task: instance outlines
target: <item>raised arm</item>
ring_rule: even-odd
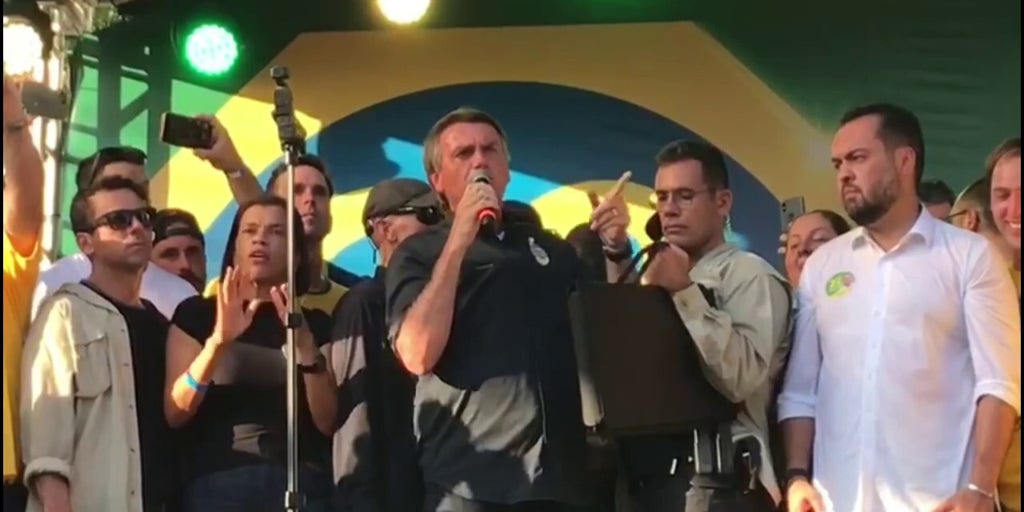
[[[457,209],[454,222],[439,257],[432,267],[410,249],[410,243],[415,244],[417,239],[406,240],[392,258],[387,275],[387,299],[389,322],[393,335],[395,349],[404,366],[413,374],[422,375],[430,372],[440,359],[448,342],[453,320],[456,294],[462,263],[479,230],[479,213],[486,208],[498,209],[498,202],[491,187],[482,183],[473,183],[468,185]]]
[[[4,128],[3,137],[4,185],[3,214],[4,228],[8,238],[19,255],[26,256],[33,254],[39,241],[43,218],[43,199],[44,173],[39,149],[33,145],[29,128],[29,120],[22,103],[20,87],[9,77],[5,74],[3,80],[3,108]]]
[[[469,246],[449,240],[432,269],[416,255],[400,248],[391,259],[387,275],[388,307],[395,351],[406,368],[415,375],[423,375],[429,373],[437,363],[447,345],[454,316],[454,306],[461,265]]]
[[[196,155],[224,173],[235,200],[239,205],[257,198],[262,194],[263,190],[255,176],[245,164],[238,152],[228,131],[215,117],[207,115],[201,115],[196,117],[209,122],[213,125],[213,146],[209,149],[198,149],[194,151]]]

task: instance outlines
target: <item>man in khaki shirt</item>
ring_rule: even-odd
[[[709,479],[728,488],[712,491],[698,481],[710,481],[700,474],[691,487],[687,477],[694,473],[671,464],[664,467],[664,475],[653,475],[631,483],[635,511],[681,510],[696,511],[727,510],[737,512],[774,510],[781,498],[768,447],[769,409],[775,382],[784,362],[790,325],[791,301],[787,281],[761,258],[725,243],[724,232],[732,201],[724,158],[719,149],[704,143],[681,141],[668,144],[657,157],[658,169],[655,181],[658,218],[663,236],[671,245],[658,253],[644,277],[647,283],[663,287],[672,294],[676,309],[693,338],[704,365],[706,379],[725,397],[741,406],[731,431],[734,443],[747,445],[760,459],[752,479],[715,475]],[[713,292],[716,306],[708,303],[697,284]],[[685,467],[692,454],[680,453],[679,463]]]
[[[1021,265],[1020,236],[1021,186],[1021,147],[1020,136],[1003,141],[986,160],[986,177],[989,185],[992,219],[1010,250],[1011,274],[1020,298],[1020,269]],[[1019,512],[1021,508],[1021,459],[1020,420],[1019,417],[1012,436],[1010,446],[1000,474],[998,489],[1005,510],[1012,512]],[[1020,340],[1020,332],[1016,337]]]
[[[126,178],[106,178],[75,195],[71,210],[72,225],[81,250],[92,262],[90,275],[82,282],[65,284],[44,302],[29,331],[23,351],[20,418],[25,483],[33,491],[27,511],[68,512],[139,512],[164,509],[174,500],[174,463],[163,408],[164,343],[167,335],[167,321],[152,303],[140,298],[141,279],[151,254],[153,209],[149,207],[145,190]]]

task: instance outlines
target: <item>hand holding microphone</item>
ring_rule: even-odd
[[[494,229],[496,223],[499,217],[500,211],[497,207],[486,206],[479,211],[477,218],[481,227],[488,229]],[[489,177],[484,172],[477,172],[471,177],[471,184],[485,185],[487,189],[491,191],[492,197],[494,194],[493,188]],[[495,197],[495,204],[497,202]]]
[[[481,228],[491,230],[495,229],[500,220],[500,204],[494,190],[490,184],[490,178],[482,171],[477,171],[472,175],[461,199],[456,207],[452,232],[452,236],[467,244],[471,243],[476,237]]]

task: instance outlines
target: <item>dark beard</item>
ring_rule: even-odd
[[[890,209],[892,203],[886,204],[879,201],[865,203],[854,209],[847,208],[846,211],[853,222],[859,226],[867,226],[873,224],[882,218]]]
[[[864,203],[850,207],[844,204],[847,214],[854,223],[860,226],[868,226],[877,222],[888,212],[896,201],[898,196],[898,184],[892,181],[883,185],[878,191],[874,198],[864,194]]]

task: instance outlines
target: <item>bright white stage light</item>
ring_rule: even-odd
[[[43,50],[43,43],[38,33],[31,25],[21,18],[4,16],[3,35],[3,61],[5,72],[12,76],[29,75],[40,62]]]
[[[395,23],[400,24],[407,24],[415,22],[422,18],[429,6],[431,0],[377,0],[379,7],[386,18]]]

